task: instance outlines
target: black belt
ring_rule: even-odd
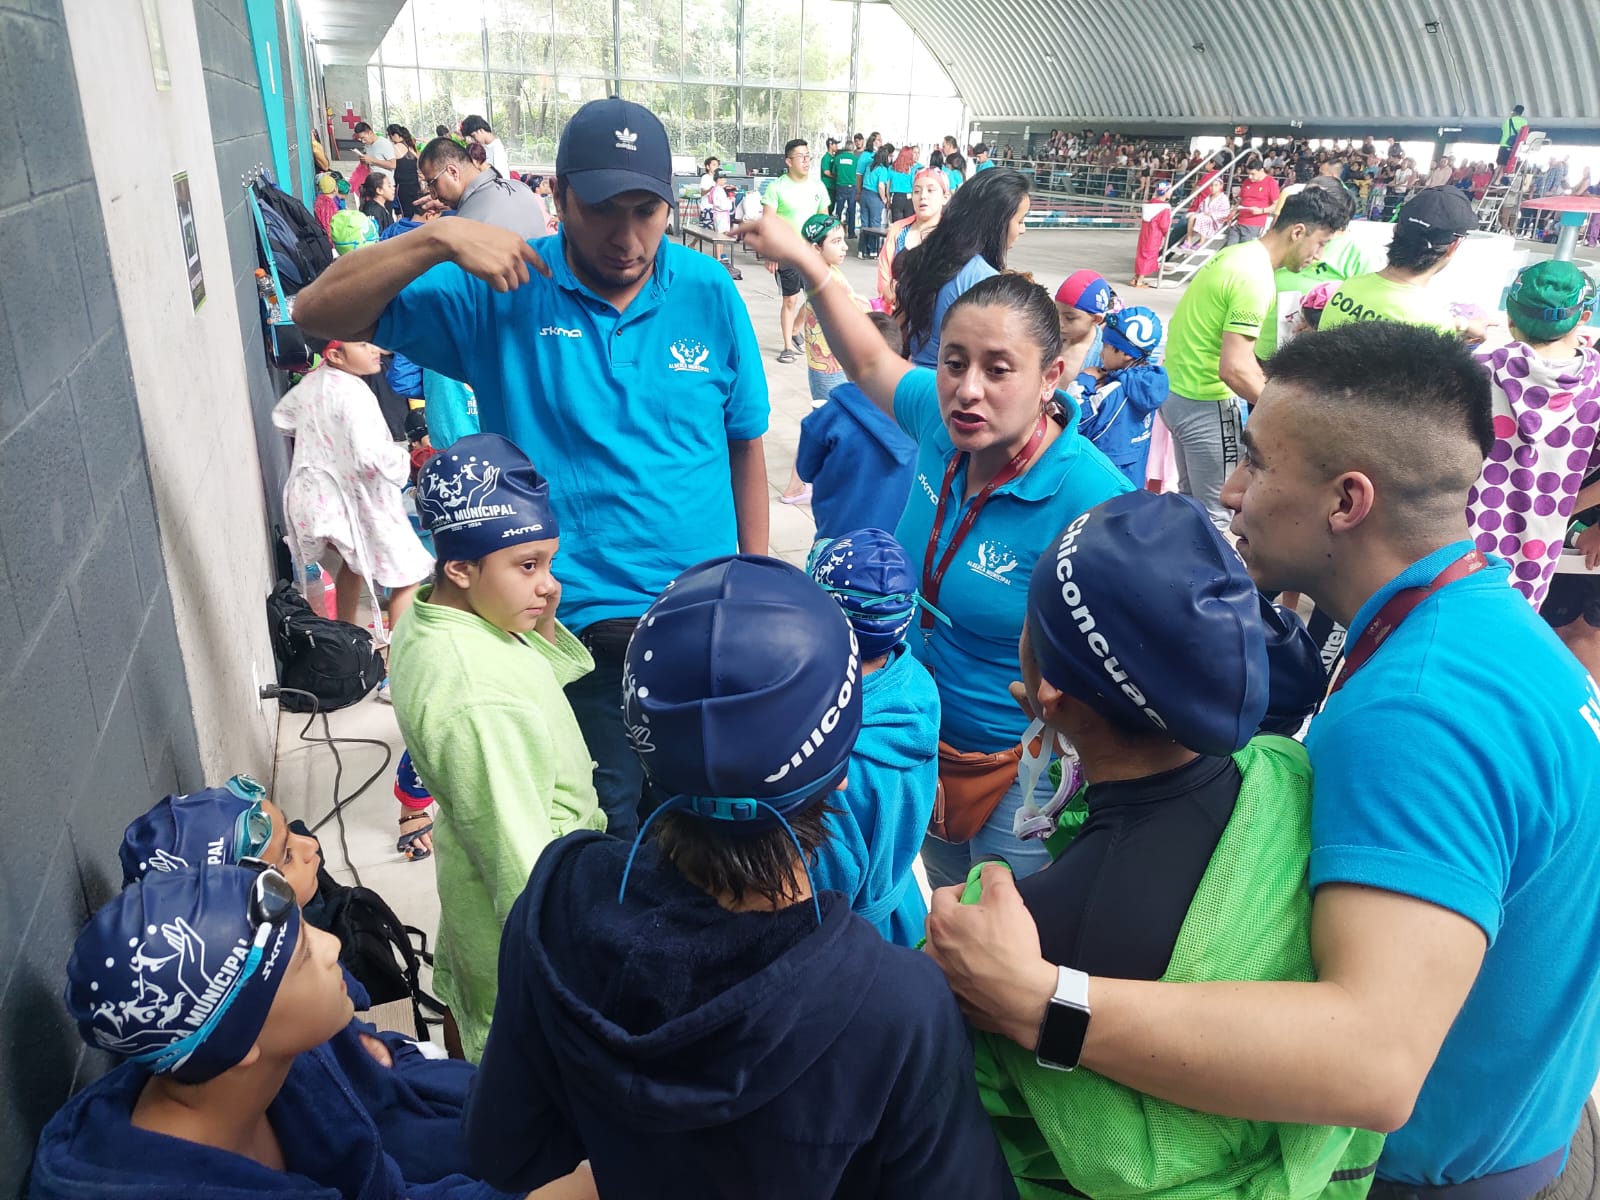
[[[587,626],[577,634],[578,639],[590,652],[597,662],[619,665],[623,662],[628,644],[638,623],[639,618],[618,618],[598,621]]]
[[[1529,1200],[1561,1175],[1569,1148],[1564,1146],[1534,1163],[1455,1184],[1435,1185],[1413,1185],[1379,1179],[1374,1182],[1368,1200]]]

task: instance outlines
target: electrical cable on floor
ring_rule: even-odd
[[[363,795],[387,771],[392,760],[392,747],[380,738],[332,737],[328,714],[321,709],[319,698],[313,693],[299,689],[268,686],[261,688],[263,698],[274,698],[287,693],[307,698],[314,706],[298,736],[301,741],[328,746],[334,757],[336,769],[333,784],[333,804],[331,810],[309,828],[314,835],[332,819],[337,823],[340,845],[346,867],[356,886],[364,886],[350,855],[343,812],[344,807]],[[338,748],[338,744],[375,746],[383,750],[383,759],[379,767],[349,795],[341,798],[339,793],[343,771],[343,761]],[[319,737],[307,735],[319,715],[322,720],[323,735]]]

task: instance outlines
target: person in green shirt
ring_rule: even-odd
[[[1324,283],[1336,287],[1345,280],[1380,269],[1385,260],[1382,254],[1368,249],[1347,230],[1330,240],[1317,261],[1298,271],[1280,267],[1274,274],[1276,305],[1263,325],[1255,346],[1256,358],[1263,363],[1278,349],[1284,326],[1291,325],[1294,315],[1300,312],[1302,298]]]
[[[1355,209],[1352,197],[1338,182],[1314,182],[1285,200],[1274,223],[1260,239],[1223,249],[1200,269],[1187,288],[1170,323],[1165,364],[1172,388],[1160,411],[1173,439],[1181,491],[1203,503],[1217,528],[1226,530],[1231,516],[1220,502],[1221,486],[1238,461],[1239,400],[1253,405],[1266,381],[1253,346],[1276,307],[1275,271],[1281,268],[1299,271],[1316,262],[1332,237],[1347,226]]]
[[[1510,172],[1516,151],[1520,144],[1521,136],[1528,123],[1524,116],[1524,105],[1519,104],[1514,106],[1512,113],[1502,125],[1501,134],[1497,152],[1497,160],[1498,175],[1502,176]]]
[[[1449,333],[1464,333],[1469,341],[1482,341],[1485,333],[1483,322],[1464,322],[1451,314],[1447,297],[1426,285],[1451,261],[1466,234],[1478,228],[1471,201],[1457,188],[1445,186],[1422,190],[1399,210],[1385,268],[1346,280],[1329,297],[1320,328],[1330,329],[1359,321],[1390,320],[1423,325]]]
[[[801,233],[808,218],[819,213],[827,213],[831,207],[828,193],[821,180],[811,176],[811,154],[808,143],[803,139],[792,139],[785,146],[786,174],[771,179],[763,192],[763,207],[771,210]],[[804,286],[799,273],[769,260],[766,268],[777,278],[782,296],[779,316],[781,337],[778,361],[785,364],[795,362],[805,346],[794,325],[803,299]]]
[[[456,1019],[466,1059],[477,1063],[483,1052],[498,992],[498,945],[507,916],[545,847],[569,832],[607,828],[593,784],[594,764],[563,687],[594,670],[591,654],[555,617],[561,589],[550,568],[560,542],[547,484],[516,445],[497,434],[476,434],[461,439],[424,466],[417,483],[418,509],[434,540],[439,559],[433,587],[424,588],[393,634],[390,666],[391,700],[414,767],[436,802],[434,842],[440,908],[434,986]]]
[[[836,166],[839,155],[839,140],[831,137],[826,140],[826,150],[820,164],[820,176],[829,197],[829,211],[831,214],[836,198]]]
[[[861,159],[865,152],[865,136],[858,132],[853,136],[852,143],[840,149],[835,162],[834,204],[833,213],[845,227],[847,238],[854,238],[857,203],[857,177]]]

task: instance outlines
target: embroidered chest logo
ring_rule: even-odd
[[[539,331],[540,337],[555,336],[581,339],[583,335],[581,330],[576,328],[565,328],[557,326],[543,326]]]
[[[994,581],[1011,585],[1011,575],[1019,564],[1018,556],[1004,543],[986,540],[980,543],[975,558],[969,561],[968,566],[975,572]]]
[[[679,372],[709,373],[709,369],[705,364],[709,356],[709,349],[699,342],[686,339],[681,339],[671,345],[669,349],[673,362],[669,364],[669,369]]]

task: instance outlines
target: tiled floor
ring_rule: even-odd
[[[330,870],[344,882],[352,881],[347,862],[359,872],[362,883],[381,893],[404,921],[432,933],[437,928],[438,900],[431,860],[409,864],[394,850],[398,805],[392,797],[394,763],[402,750],[393,710],[371,698],[329,717],[333,736],[380,739],[391,748],[391,762],[364,793],[347,804],[344,813],[349,859],[341,849],[336,823],[330,821],[319,833]],[[771,425],[765,444],[771,498],[771,546],[774,554],[802,566],[815,530],[808,508],[776,502],[789,477],[802,418],[811,410],[804,358],[792,364],[777,364],[779,295],[775,279],[742,249],[736,259],[745,277],[737,286],[747,303],[766,362],[772,408]],[[1101,231],[1033,232],[1020,241],[1011,265],[1034,273],[1038,281],[1051,289],[1072,270],[1087,266],[1103,271],[1115,282],[1131,265],[1132,235]],[[306,718],[282,713],[273,795],[290,817],[302,817],[313,825],[332,809],[336,763],[329,747],[297,740]],[[380,763],[384,752],[373,746],[339,746],[344,765],[341,793],[348,796]],[[875,289],[875,263],[849,258],[843,268],[856,291],[869,296]],[[1141,297],[1165,317],[1176,304],[1177,292],[1139,292]],[[311,732],[320,736],[320,722]]]

